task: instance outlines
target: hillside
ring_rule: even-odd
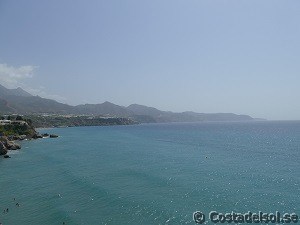
[[[109,117],[77,116],[69,116],[55,115],[51,116],[33,115],[27,115],[29,116],[24,116],[31,121],[32,121],[33,126],[37,128],[46,127],[64,127],[85,126],[102,126],[123,125],[129,125],[136,124],[136,122],[128,118],[117,117],[115,118]]]
[[[105,102],[101,104],[92,104],[78,105],[74,107],[73,106],[72,112],[75,114],[83,114],[92,115],[90,114],[97,115],[111,115],[121,117],[128,117],[133,116],[133,113],[129,110],[124,107],[117,105],[114,104],[106,101],[107,102]]]
[[[19,87],[15,89],[10,89],[6,88],[2,85],[0,83],[0,96],[7,96],[11,95],[18,96],[23,96],[27,97],[32,96],[32,95],[21,88]]]
[[[246,121],[253,120],[253,118],[247,115],[238,115],[231,113],[204,113],[188,112],[176,113],[168,111],[162,111],[155,108],[136,104],[129,105],[128,107],[120,106],[109,102],[105,102],[100,104],[88,104],[73,106],[66,104],[60,103],[54,100],[44,98],[32,95],[20,88],[14,89],[8,89],[1,85],[0,86],[0,113],[4,114],[15,113],[27,115],[32,114],[41,114],[45,113],[50,114],[56,114],[65,115],[69,114],[78,115],[91,115],[98,116],[100,115],[116,117],[129,118],[142,123],[177,122],[186,122],[209,121]]]

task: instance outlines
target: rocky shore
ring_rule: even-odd
[[[17,150],[21,149],[21,146],[19,142],[25,140],[29,140],[43,138],[48,138],[46,137],[52,138],[56,138],[59,136],[55,134],[50,134],[44,133],[46,134],[40,134],[37,132],[32,135],[29,136],[25,135],[19,135],[1,136],[0,139],[0,155],[4,155],[5,158],[10,158],[8,157],[7,156],[8,150]]]
[[[15,142],[14,140],[10,140],[8,137],[4,136],[0,137],[0,155],[6,155],[8,150],[16,150],[21,149],[21,145],[20,144]]]
[[[9,119],[4,120],[0,120],[0,155],[4,155],[4,158],[10,158],[7,154],[9,149],[10,150],[16,150],[21,149],[20,141],[27,140],[42,138],[55,138],[59,136],[52,134],[41,134],[36,131],[33,126],[31,120],[23,120],[20,116],[13,119],[10,115]]]

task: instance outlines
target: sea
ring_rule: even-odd
[[[220,215],[227,213],[275,213],[300,215],[300,121],[258,121],[256,122],[209,122],[189,123],[143,124],[123,126],[80,127],[43,129],[38,131],[45,133],[58,134],[59,138],[47,138],[21,142],[22,150],[9,152],[10,159],[0,158],[0,222],[4,225],[57,225],[61,224],[84,225],[110,225],[197,224],[194,220],[194,212],[201,212],[204,217],[203,224],[214,224],[209,216],[212,211]]]

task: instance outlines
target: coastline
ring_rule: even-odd
[[[10,151],[20,150],[21,148],[21,142],[25,140],[34,140],[42,138],[56,138],[59,136],[55,134],[41,133],[42,129],[38,129],[33,127],[33,126],[26,123],[26,124],[23,125],[23,129],[25,127],[22,132],[18,132],[18,125],[13,125],[5,126],[5,125],[1,127],[3,131],[0,136],[0,157],[2,154],[4,158],[10,158]],[[12,134],[11,129],[15,130],[14,134],[13,132]],[[10,129],[8,133],[8,128]]]
[[[23,117],[25,118],[19,117],[9,116],[7,120],[2,120],[0,127],[0,156],[3,155],[5,159],[11,157],[7,154],[9,150],[17,150],[21,149],[21,145],[19,141],[36,139],[43,138],[56,138],[59,136],[55,134],[44,133],[42,131],[57,128],[79,127],[104,126],[129,125],[139,124],[137,122],[127,118],[111,117],[99,117],[77,116],[67,117],[58,115],[54,116],[46,116],[28,115]]]

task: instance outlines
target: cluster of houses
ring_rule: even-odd
[[[26,124],[27,126],[27,122],[22,120],[12,120],[14,121],[10,120],[0,120],[0,125],[11,125],[9,124],[16,125],[22,125]]]

